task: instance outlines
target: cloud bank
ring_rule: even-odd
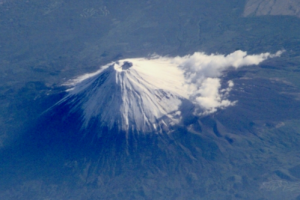
[[[190,88],[189,95],[189,99],[201,108],[197,110],[198,114],[205,114],[215,112],[218,108],[222,108],[236,104],[227,99],[229,93],[234,85],[233,81],[229,81],[221,90],[221,76],[225,70],[232,68],[236,69],[244,66],[257,65],[270,58],[279,57],[285,51],[279,51],[274,54],[268,53],[249,55],[244,51],[239,50],[227,55],[215,54],[208,55],[202,52],[195,52],[194,54],[181,57],[159,57],[154,58],[162,61],[166,61],[172,63],[176,67],[182,70],[186,85]]]

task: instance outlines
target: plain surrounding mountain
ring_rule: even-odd
[[[264,1],[224,0],[169,0],[165,1],[115,0],[71,0],[1,0],[0,6],[0,199],[14,200],[117,199],[231,199],[266,200],[299,199],[300,139],[300,78],[300,19],[296,16],[298,5],[293,1],[275,1],[272,8]],[[131,135],[126,139],[126,134],[99,128],[97,122],[86,131],[81,130],[82,118],[76,112],[69,114],[70,107],[62,105],[49,112],[44,112],[67,95],[66,88],[60,85],[72,78],[98,70],[100,66],[123,58],[146,57],[153,54],[172,57],[201,52],[226,55],[239,50],[247,51],[250,55],[265,52],[275,53],[279,50],[285,50],[282,56],[265,61],[259,65],[225,70],[220,79],[220,84],[225,85],[231,80],[234,84],[227,100],[238,103],[208,115],[194,117],[192,109],[187,109],[185,121],[174,128],[172,134]],[[275,15],[257,15],[250,5],[254,5],[262,13],[280,13]],[[295,11],[288,11],[288,5]]]

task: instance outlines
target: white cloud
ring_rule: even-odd
[[[249,55],[243,51],[239,50],[227,55],[214,54],[208,55],[204,53],[200,52],[195,52],[194,54],[181,57],[158,57],[155,59],[165,60],[169,60],[174,66],[178,67],[183,71],[185,79],[185,84],[187,84],[190,88],[194,88],[194,90],[190,92],[189,97],[195,104],[201,107],[200,111],[198,111],[198,114],[204,114],[214,112],[219,108],[223,108],[235,104],[235,102],[230,102],[227,98],[231,90],[234,85],[233,81],[229,81],[227,87],[221,89],[221,80],[220,78],[223,72],[231,67],[236,69],[244,66],[257,65],[269,58],[279,57],[285,51],[279,51],[274,54],[268,53],[263,53],[259,54]]]
[[[235,104],[235,102],[231,102],[227,99],[226,98],[231,90],[233,86],[233,82],[231,80],[228,84],[228,87],[224,89],[220,90],[221,86],[220,79],[216,78],[206,78],[202,83],[197,92],[195,95],[195,100],[200,107],[205,109],[200,111],[200,114],[206,114],[214,112],[218,109],[216,108],[222,108],[230,106]]]

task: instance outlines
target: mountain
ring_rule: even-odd
[[[176,124],[180,122],[180,107],[183,100],[188,98],[183,82],[184,78],[181,71],[177,68],[148,60],[142,59],[130,59],[126,60],[121,60],[107,65],[90,77],[75,84],[72,88],[68,90],[68,95],[57,104],[65,103],[71,107],[70,112],[82,112],[82,125],[84,129],[89,125],[92,119],[96,120],[99,125],[111,129],[116,125],[118,130],[127,131],[134,131],[140,133],[144,133],[153,131],[160,132],[168,130],[169,126]],[[167,69],[172,67],[172,70]]]

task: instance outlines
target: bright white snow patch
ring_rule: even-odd
[[[179,123],[181,119],[180,107],[183,99],[191,101],[195,106],[195,113],[201,115],[214,112],[219,108],[224,108],[235,103],[226,99],[230,91],[234,85],[233,81],[228,81],[228,86],[222,89],[220,77],[223,71],[231,67],[237,68],[249,65],[256,65],[269,58],[280,56],[282,52],[280,51],[275,54],[265,53],[254,55],[247,55],[247,53],[242,51],[237,51],[227,55],[217,55],[213,54],[209,55],[197,52],[192,55],[188,55],[183,57],[164,57],[156,56],[149,59],[145,58],[140,58],[126,59],[111,63],[102,67],[99,71],[79,77],[66,84],[72,87],[68,90],[68,94],[61,102],[67,102],[73,106],[72,111],[82,110],[83,114],[83,127],[87,126],[92,118],[97,119],[100,124],[109,128],[117,127],[121,130],[133,130],[138,132],[159,131],[166,130],[171,125]]]

